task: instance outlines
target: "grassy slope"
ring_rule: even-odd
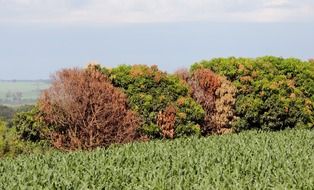
[[[50,189],[64,187],[68,189],[98,189],[102,188],[111,189],[181,189],[234,189],[245,188],[262,189],[266,188],[285,189],[312,189],[314,185],[314,131],[296,131],[292,130],[275,133],[265,133],[250,132],[221,136],[215,136],[199,139],[195,138],[179,139],[172,141],[154,141],[146,143],[137,143],[97,150],[90,152],[80,152],[65,154],[57,152],[46,155],[34,155],[29,157],[23,156],[14,160],[8,159],[0,161],[0,188],[16,189],[20,187],[31,187],[37,189],[44,187]]]

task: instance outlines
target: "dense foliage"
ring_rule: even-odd
[[[121,143],[158,138],[174,138],[193,135],[223,134],[241,130],[254,129],[273,131],[288,128],[313,128],[314,116],[314,64],[310,61],[303,61],[291,58],[287,59],[275,57],[263,57],[254,59],[230,57],[214,59],[194,64],[190,70],[182,70],[174,74],[169,74],[160,70],[157,66],[137,65],[121,65],[111,69],[95,64],[90,64],[86,69],[64,69],[55,74],[50,88],[45,90],[35,107],[27,106],[19,108],[12,121],[8,122],[7,126],[15,131],[14,135],[19,141],[30,142],[39,142],[49,139],[53,146],[64,150],[85,149],[107,146],[113,143]],[[12,117],[5,106],[1,111],[8,117]]]
[[[5,157],[15,157],[22,154],[25,155],[25,154],[42,153],[48,152],[52,150],[48,143],[44,141],[36,142],[36,143],[28,141],[25,141],[21,140],[19,134],[17,133],[15,128],[7,128],[5,122],[0,121],[0,158]]]
[[[108,78],[91,65],[90,67],[84,70],[80,69],[65,69],[57,72],[53,79],[51,87],[44,91],[38,102],[38,108],[44,122],[48,125],[50,138],[54,146],[61,149],[73,150],[74,149],[89,149],[101,146],[106,146],[112,143],[120,143],[132,141],[137,138],[137,128],[139,124],[139,120],[136,115],[128,109],[126,96],[117,88],[113,87]]]
[[[29,107],[29,106],[21,108],[16,114],[15,114],[11,124],[16,130],[17,134],[21,140],[29,141],[33,142],[37,142],[46,138],[47,128],[46,124],[44,123],[40,117],[40,113],[38,109],[38,107],[34,106]]]
[[[35,106],[25,106],[13,109],[4,106],[0,107],[0,189],[312,189],[314,172],[314,130],[290,129],[278,133],[268,132],[261,132],[261,130],[271,131],[289,128],[302,128],[313,129],[314,115],[314,65],[312,61],[303,61],[296,59],[286,59],[275,57],[264,57],[253,59],[231,57],[214,59],[194,64],[190,71],[182,70],[172,75],[161,71],[156,66],[136,65],[123,65],[110,69],[91,64],[86,69],[64,69],[55,74],[50,88],[45,90]],[[198,139],[199,135],[224,134],[249,129],[259,129],[254,131]],[[183,137],[195,135],[191,138],[182,138],[171,141],[153,140],[147,143],[133,142],[140,140]],[[68,150],[88,149],[107,147],[90,151],[79,151],[66,154],[56,149]],[[132,142],[123,146],[111,144]]]
[[[314,189],[314,155],[313,151],[314,143],[314,131],[300,130],[291,130],[276,133],[268,132],[259,133],[255,132],[249,132],[220,136],[213,136],[206,138],[183,138],[172,141],[153,141],[146,143],[137,143],[106,149],[100,149],[90,152],[78,152],[66,154],[57,152],[46,155],[23,156],[16,159],[0,160],[0,189],[124,189]]]
[[[244,58],[232,58],[219,58],[194,64],[191,70],[194,71],[201,68],[205,68],[210,69],[214,72],[225,76],[237,87],[236,108],[236,113],[239,119],[235,126],[237,130],[256,128],[266,130],[279,130],[287,128],[313,128],[314,116],[314,67],[313,63],[292,58],[287,59],[276,57],[262,57],[254,59]]]
[[[126,65],[122,65],[112,69],[103,68],[101,71],[111,79],[114,86],[124,89],[125,92],[128,96],[128,102],[132,109],[138,113],[142,118],[143,122],[141,130],[146,134],[152,137],[160,137],[160,136],[172,138],[176,136],[191,135],[200,133],[200,123],[202,122],[205,113],[201,106],[192,99],[189,95],[189,88],[185,83],[176,76],[168,74],[159,70],[156,66],[136,65],[132,66]],[[169,107],[172,107],[173,116],[169,118],[165,118],[162,113],[169,111]],[[172,135],[167,135],[164,130],[166,125],[171,125],[172,131]]]
[[[201,126],[203,136],[204,135],[212,134],[213,133],[218,134],[230,132],[232,131],[232,126],[236,118],[234,112],[236,89],[234,85],[224,77],[218,75],[214,73],[208,69],[200,68],[190,73],[186,70],[182,69],[177,71],[176,75],[186,82],[190,88],[190,93],[193,99],[200,104],[205,111],[205,117]]]

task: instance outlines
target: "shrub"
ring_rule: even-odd
[[[141,129],[142,132],[152,137],[165,137],[172,138],[176,136],[197,134],[199,130],[198,125],[204,116],[204,111],[200,105],[190,98],[188,86],[176,76],[168,74],[159,70],[156,66],[136,65],[132,66],[126,65],[122,65],[112,69],[103,68],[103,74],[109,77],[114,85],[115,86],[123,89],[128,96],[128,103],[133,110],[137,112],[141,116],[143,121]],[[178,126],[182,126],[177,129]],[[184,128],[190,128],[185,130]]]
[[[37,143],[26,141],[22,141],[17,133],[15,128],[7,128],[5,122],[0,122],[0,158],[7,157],[15,157],[22,154],[43,153],[45,153],[53,150],[51,148],[45,141],[35,142]]]
[[[173,139],[175,135],[175,126],[177,110],[176,106],[170,105],[163,111],[160,111],[158,115],[157,116],[157,125],[161,130],[162,136],[165,138],[169,138]]]
[[[176,135],[177,137],[193,135],[200,135],[201,131],[200,127],[203,122],[205,116],[205,112],[201,105],[196,102],[195,100],[190,97],[180,97],[176,102],[175,104],[177,108],[178,112],[177,111],[176,123],[177,127],[176,128]]]
[[[213,128],[212,128],[211,132],[222,134],[220,133],[227,133],[232,131],[232,127],[233,127],[238,118],[235,115],[236,90],[235,86],[229,81],[224,77],[219,76],[219,80],[221,81],[221,85],[217,88],[215,92],[215,96],[214,111],[210,114],[209,114],[207,122],[212,123]]]
[[[47,130],[48,130],[45,124],[41,119],[40,117],[40,113],[37,107],[33,106],[31,110],[27,111],[23,111],[16,113],[12,121],[12,126],[17,129],[16,130],[17,134],[21,140],[29,141],[33,142],[37,142],[46,138]]]
[[[191,91],[191,96],[202,106],[206,113],[204,121],[202,124],[202,132],[204,136],[210,133],[224,133],[230,131],[233,121],[235,120],[234,113],[235,96],[236,90],[234,86],[224,77],[217,75],[208,69],[197,69],[190,73],[186,70],[180,70],[176,72],[179,77],[186,81],[186,83],[190,85]]]
[[[232,58],[219,58],[194,64],[191,68],[192,71],[201,68],[206,68],[210,69],[216,73],[226,76],[237,88],[236,101],[236,115],[240,118],[235,125],[238,130],[254,128],[268,130],[280,130],[286,128],[302,127],[309,128],[313,128],[314,115],[313,111],[314,101],[314,65],[306,61],[290,58],[287,59],[275,57],[262,57],[254,59],[244,58]]]
[[[71,150],[72,149],[90,149],[99,146],[106,146],[112,143],[122,143],[131,141],[137,138],[136,131],[140,121],[134,113],[128,110],[126,96],[118,89],[112,86],[107,77],[100,73],[96,67],[92,65],[85,70],[75,69],[65,69],[56,73],[53,78],[52,86],[44,92],[39,100],[39,110],[42,114],[42,118],[51,130],[50,137],[54,146],[61,149]]]
[[[13,129],[11,129],[7,128],[5,122],[1,121],[0,122],[0,158],[10,155],[16,155],[22,153],[20,145],[21,144],[18,140],[17,135],[15,134]]]

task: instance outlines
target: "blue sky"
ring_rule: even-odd
[[[81,67],[90,61],[97,61],[104,65],[112,67],[121,64],[157,64],[163,70],[173,71],[177,68],[186,67],[199,60],[223,56],[237,56],[254,57],[266,55],[271,55],[287,57],[297,57],[303,59],[314,57],[314,0],[308,0],[0,0],[0,60],[1,70],[0,79],[45,79],[56,70],[67,67]]]

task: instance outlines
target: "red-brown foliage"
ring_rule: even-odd
[[[134,113],[128,110],[126,96],[118,89],[112,86],[108,79],[92,65],[85,70],[75,69],[65,69],[58,72],[54,75],[52,86],[44,92],[39,100],[39,108],[43,115],[43,120],[53,128],[50,137],[54,146],[58,148],[67,150],[80,149],[90,149],[99,146],[106,146],[112,143],[120,143],[129,142],[138,137],[136,131],[140,121]]]
[[[207,69],[199,69],[195,71],[190,75],[188,71],[182,69],[174,73],[179,77],[189,84],[192,97],[200,104],[201,104],[206,113],[203,125],[202,126],[202,133],[205,135],[211,133],[225,133],[231,131],[231,125],[235,118],[234,115],[234,109],[236,88],[225,78],[215,74],[211,70]]]
[[[176,113],[177,111],[175,106],[170,105],[163,111],[158,114],[157,118],[157,122],[158,128],[159,126],[162,131],[162,134],[164,138],[168,138],[173,139],[175,135],[175,129]]]
[[[190,78],[190,74],[188,70],[186,68],[183,68],[176,70],[174,74],[184,81],[187,82],[188,82]]]
[[[221,82],[221,86],[216,89],[215,94],[215,102],[214,111],[206,117],[208,123],[212,125],[212,132],[220,134],[231,132],[232,123],[237,119],[235,115],[235,111],[234,106],[235,108],[236,94],[236,89],[234,85],[224,77],[219,77]]]
[[[194,72],[189,82],[190,85],[192,89],[192,95],[194,99],[196,99],[197,102],[201,104],[204,109],[208,112],[212,112],[214,108],[215,96],[215,92],[221,84],[221,81],[219,80],[219,76],[215,75],[211,70],[207,69],[199,69]]]

